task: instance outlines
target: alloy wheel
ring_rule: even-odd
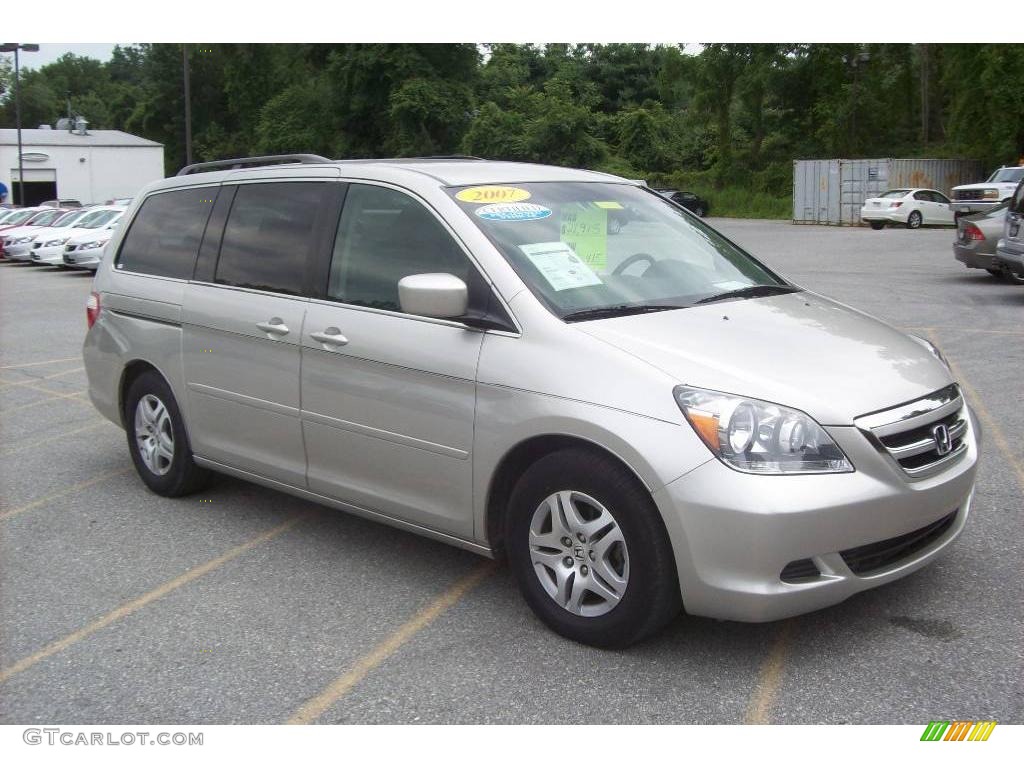
[[[173,462],[174,452],[174,438],[173,427],[169,411],[163,402],[156,395],[146,394],[139,401],[136,407],[134,422],[135,439],[143,462],[152,473],[159,476],[165,475],[170,469]]]
[[[629,578],[629,557],[624,536],[612,513],[595,499],[579,491],[563,490],[550,495],[536,508],[531,520],[529,542],[530,554],[536,575],[543,589],[561,607],[577,616],[594,617],[607,613],[617,606],[625,593]]]

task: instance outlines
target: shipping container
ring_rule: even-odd
[[[793,223],[803,223],[854,226],[861,225],[860,212],[864,200],[892,188],[915,187],[935,189],[951,197],[951,187],[984,180],[981,163],[975,160],[953,159],[835,159],[794,161],[793,194]]]

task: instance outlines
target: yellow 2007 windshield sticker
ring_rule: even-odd
[[[623,206],[619,203],[615,201],[595,201],[594,204],[596,207],[608,210],[623,210]]]
[[[459,191],[455,196],[459,201],[480,204],[519,202],[527,200],[532,196],[527,190],[518,187],[506,186],[487,185],[467,188]]]

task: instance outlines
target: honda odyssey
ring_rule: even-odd
[[[204,488],[213,472],[228,474],[493,557],[505,556],[527,602],[543,622],[568,638],[603,647],[622,647],[651,634],[680,612],[741,621],[768,621],[819,609],[911,573],[937,558],[962,531],[970,511],[979,447],[977,423],[942,356],[931,343],[791,282],[679,206],[635,182],[596,172],[468,158],[338,161],[306,155],[202,163],[149,186],[136,198],[104,252],[88,304],[84,355],[91,399],[100,412],[126,430],[128,451],[141,480],[158,495],[179,496]],[[616,216],[631,222],[610,237]]]

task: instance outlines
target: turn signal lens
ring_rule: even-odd
[[[100,296],[97,292],[92,292],[86,302],[87,326],[91,329],[95,323],[101,311],[101,305]]]
[[[761,474],[832,473],[850,472],[854,469],[843,452],[826,431],[805,413],[781,405],[693,387],[679,386],[674,391],[675,398],[688,422],[715,456],[729,466],[740,471]]]

